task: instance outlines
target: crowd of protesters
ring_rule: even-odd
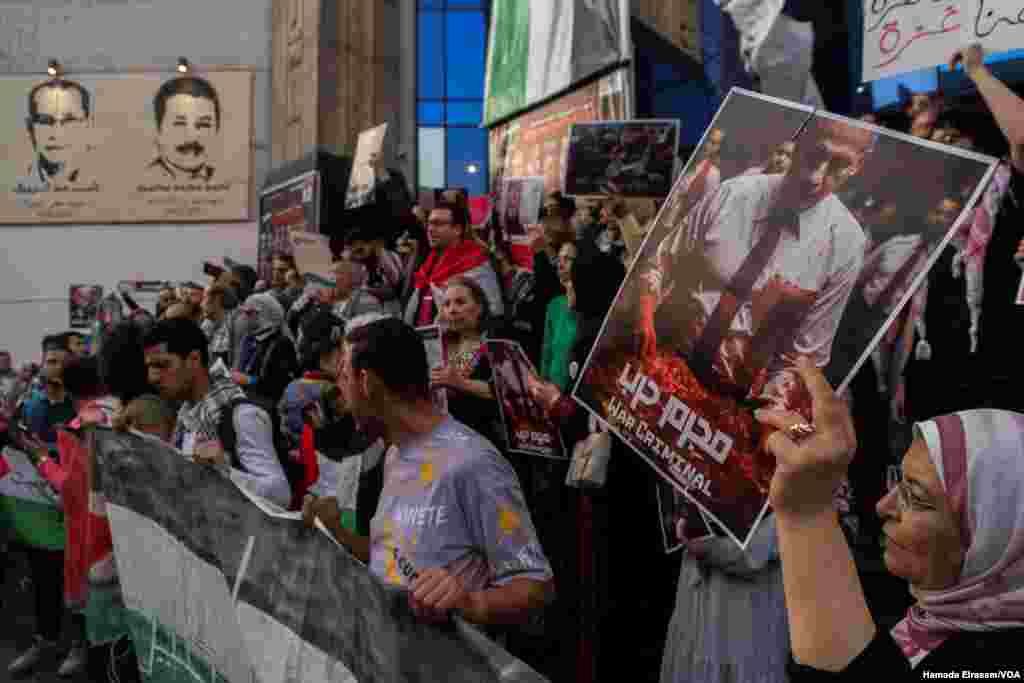
[[[66,517],[50,520],[64,541],[41,547],[7,541],[7,550],[24,550],[30,562],[37,624],[34,643],[8,667],[11,675],[24,675],[56,655],[66,610],[74,632],[59,674],[106,681],[118,660],[117,680],[138,680],[134,659],[111,654],[131,640],[99,643],[90,638],[87,579],[65,571],[74,552],[107,558],[106,572],[117,575],[103,510],[71,484],[87,462],[82,431],[91,424],[145,432],[171,445],[200,466],[237,470],[234,477],[259,497],[321,523],[381,580],[408,588],[410,608],[422,620],[444,622],[455,609],[553,681],[639,680],[698,681],[864,680],[875,671],[899,677],[923,660],[927,666],[1024,668],[1010,644],[1024,625],[1024,417],[1005,411],[1021,409],[1020,371],[1012,353],[1024,310],[1014,305],[1024,233],[1018,198],[1024,190],[1024,103],[988,73],[977,51],[967,50],[962,61],[1009,143],[1010,154],[966,222],[884,344],[918,353],[885,353],[863,367],[846,402],[835,398],[818,369],[798,366],[813,396],[816,433],[806,440],[789,439],[792,414],[761,410],[757,419],[781,431],[767,442],[780,464],[771,487],[772,512],[744,552],[726,538],[692,540],[679,555],[664,553],[651,469],[568,399],[656,207],[616,198],[578,202],[553,192],[528,236],[532,263],[526,264],[494,232],[472,230],[466,192],[448,189],[432,207],[415,207],[415,227],[390,243],[372,225],[350,230],[335,254],[333,289],[308,288],[292,255],[274,254],[269,282],[245,265],[230,266],[205,286],[165,287],[153,313],[134,305],[108,320],[89,350],[77,331],[42,338],[42,363],[15,367],[9,354],[0,354],[5,442],[27,453],[45,480],[63,495]],[[484,342],[496,338],[517,340],[540,371],[530,390],[561,427],[569,452],[607,447],[612,455],[601,486],[568,486],[570,463],[509,453]],[[882,534],[887,569],[908,581],[916,604],[890,637],[868,610],[854,563]],[[934,95],[915,96],[903,112],[882,122],[930,140],[972,148],[972,132]],[[723,133],[713,130],[692,175],[699,194],[716,185]],[[853,533],[840,533],[832,494],[847,469],[859,504]],[[851,198],[866,234],[883,233],[893,197]],[[431,368],[418,328],[438,323],[446,338],[444,364]],[[750,173],[787,173],[795,150],[788,142]],[[89,506],[88,532],[73,522],[72,505]],[[886,494],[893,467],[909,445],[900,481]],[[989,409],[941,417],[904,430],[903,424],[973,407]],[[951,194],[942,207],[956,214],[970,197]]]

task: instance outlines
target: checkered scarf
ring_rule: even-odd
[[[211,376],[210,390],[202,400],[195,402],[185,402],[179,410],[173,443],[181,450],[186,434],[194,434],[196,441],[216,439],[222,409],[232,401],[245,396],[244,391],[227,377],[221,376]]]

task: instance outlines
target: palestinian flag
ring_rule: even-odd
[[[105,495],[124,604],[141,668],[148,683],[183,683],[190,681],[245,683],[369,683],[376,680],[398,683],[543,683],[545,679],[474,629],[457,620],[450,628],[421,624],[412,617],[406,593],[390,590],[326,533],[305,528],[297,514],[283,512],[245,492],[240,484],[214,468],[196,465],[157,439],[96,428],[93,432],[93,485]]]
[[[484,124],[489,126],[566,90],[590,76],[631,59],[629,0],[493,0],[486,79]]]
[[[42,478],[25,453],[7,446],[2,453],[10,471],[0,479],[0,526],[9,529],[9,539],[23,545],[49,550],[62,550],[65,545],[65,525],[60,498],[50,485]]]

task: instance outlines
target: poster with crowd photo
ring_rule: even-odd
[[[756,407],[771,406],[799,412],[810,420],[810,396],[791,364],[797,355],[808,356],[841,391],[887,333],[887,327],[906,304],[990,177],[996,160],[959,149],[920,140],[795,104],[734,88],[727,98],[658,214],[612,306],[574,392],[575,399],[602,420],[662,476],[690,498],[744,548],[765,510],[775,460],[761,447],[768,433],[752,417]],[[882,213],[872,210],[884,201],[890,209]]]
[[[309,171],[285,182],[266,189],[260,194],[260,213],[258,255],[258,278],[269,282],[271,278],[271,264],[273,253],[293,253],[292,232],[319,233],[321,179],[318,171]]]
[[[73,329],[87,329],[95,322],[104,290],[103,286],[97,285],[73,284],[69,286],[69,326]]]
[[[637,120],[625,121],[581,123],[572,125],[566,163],[565,194],[572,196],[598,196],[611,195],[635,197],[666,197],[671,190],[677,159],[679,140],[679,120]]]
[[[537,380],[538,374],[522,348],[517,342],[506,340],[487,340],[486,351],[492,370],[502,420],[510,452],[560,459],[565,459],[567,455],[558,425],[547,415],[545,410],[533,398],[528,389],[531,378]]]
[[[866,82],[943,64],[959,49],[968,44],[979,43],[989,54],[1018,49],[1024,42],[1024,8],[1018,0],[949,0],[926,2],[918,0],[863,0],[863,44],[862,81]]]
[[[248,70],[177,74],[143,73],[67,77],[46,80],[35,77],[15,76],[0,78],[0,101],[5,103],[0,131],[0,224],[74,223],[197,222],[249,220],[253,168],[253,72]]]
[[[377,167],[384,162],[384,144],[388,127],[386,123],[361,132],[357,141],[357,145],[345,201],[345,208],[349,209],[361,207],[372,202],[377,182]]]

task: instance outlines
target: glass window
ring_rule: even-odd
[[[417,116],[419,125],[443,125],[445,122],[445,103],[443,100],[433,101],[424,101],[420,100],[418,104]]]
[[[450,128],[448,132],[447,167],[447,182],[450,187],[466,187],[470,195],[478,195],[486,193],[487,167],[488,153],[486,128]]]
[[[420,127],[418,131],[418,186],[428,188],[443,188],[445,184],[445,129]]]
[[[448,101],[447,106],[447,123],[450,125],[463,125],[478,126],[482,119],[482,101],[475,101],[471,102],[463,101]]]
[[[417,162],[418,186],[423,189],[450,186],[466,187],[472,194],[484,194],[487,188],[488,164],[487,131],[478,127],[482,118],[487,29],[485,16],[489,3],[484,0],[417,0],[417,131],[418,145]]]
[[[481,98],[483,93],[484,77],[486,30],[483,13],[479,11],[451,11],[446,14],[447,72],[447,96],[459,98]]]
[[[444,52],[443,27],[444,13],[433,11],[420,11],[418,18],[418,32],[417,36],[418,56],[418,97],[439,99],[445,97],[444,68]]]

